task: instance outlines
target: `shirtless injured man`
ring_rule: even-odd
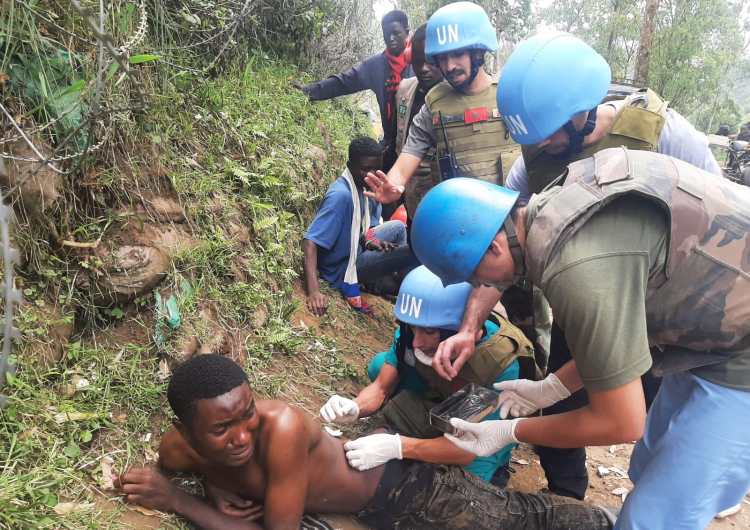
[[[220,355],[199,355],[176,368],[168,387],[168,400],[177,419],[160,443],[158,468],[132,468],[115,480],[127,502],[182,516],[203,529],[253,529],[298,530],[304,513],[354,514],[367,525],[379,529],[401,529],[610,530],[613,526],[613,516],[606,510],[568,498],[542,494],[529,494],[500,489],[471,475],[458,466],[445,466],[395,459],[383,466],[360,472],[348,466],[342,440],[330,436],[312,416],[281,401],[256,399],[241,366]],[[162,472],[195,472],[204,478],[208,500],[194,496],[176,487]]]

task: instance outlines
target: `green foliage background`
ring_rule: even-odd
[[[721,123],[731,124],[737,130],[740,124],[750,119],[750,11],[742,0],[662,0],[658,11],[649,70],[649,86],[662,95],[698,128],[713,133]],[[497,30],[501,49],[498,54],[499,64],[517,42],[540,30],[554,29],[573,33],[589,43],[603,55],[612,67],[615,79],[625,80],[633,77],[645,4],[645,0],[560,0],[538,3],[527,0],[478,0],[488,13]],[[423,22],[438,8],[448,4],[451,0],[397,0],[392,3],[410,14],[413,27]]]
[[[246,17],[237,18],[246,1],[146,2],[148,17],[145,38],[128,53],[128,71],[109,59],[98,84],[98,43],[92,30],[67,2],[4,1],[0,13],[0,73],[9,76],[0,85],[0,100],[28,127],[60,119],[37,136],[61,154],[74,152],[105,137],[104,149],[60,164],[67,170],[59,203],[40,224],[26,217],[20,204],[17,243],[26,259],[17,279],[28,303],[18,309],[17,324],[23,336],[16,346],[17,375],[7,378],[8,406],[0,410],[0,528],[122,528],[119,510],[96,505],[101,457],[112,454],[117,471],[145,460],[159,434],[170,425],[159,361],[178,357],[180,345],[190,335],[209,342],[216,330],[207,325],[202,309],[211,308],[224,332],[242,331],[244,362],[256,391],[269,397],[284,391],[288,381],[272,363],[286,364],[326,394],[336,382],[361,375],[337,353],[336,346],[289,320],[297,306],[292,291],[300,267],[300,237],[329,182],[339,174],[350,137],[369,131],[365,116],[346,100],[313,104],[289,84],[332,66],[318,61],[318,43],[337,39],[330,22],[353,17],[349,4],[292,0],[260,2]],[[179,299],[183,325],[160,346],[153,342],[153,297],[149,294],[128,305],[102,305],[78,279],[102,267],[99,258],[69,251],[60,240],[92,241],[132,222],[120,212],[137,203],[142,192],[175,192],[184,209],[194,245],[177,255],[160,289],[189,282],[190,292]],[[118,46],[137,32],[141,18],[137,3],[116,0],[107,4],[104,27]],[[35,356],[39,346],[50,341],[50,329],[61,323],[73,323],[76,329],[59,362],[46,366]],[[59,517],[52,509],[63,500],[77,502],[83,510]],[[124,322],[136,332],[123,340],[102,339]],[[352,33],[339,38],[351,40],[350,53],[359,53],[372,43]],[[249,241],[232,236],[232,222],[248,229]],[[327,162],[316,165],[308,151],[311,146],[323,151]],[[71,394],[70,385],[81,376],[89,382],[83,390]],[[175,517],[163,519],[166,527],[184,527]],[[99,2],[88,1],[82,4],[97,16]],[[90,119],[96,105],[108,112]]]
[[[750,11],[739,0],[661,0],[657,15],[650,61],[648,85],[668,100],[672,106],[691,120],[696,127],[707,132],[714,132],[721,123],[731,124],[736,130],[750,108],[750,104],[746,97],[749,74],[750,59],[747,54],[750,31]],[[633,76],[645,1],[640,0],[561,0],[538,12],[538,21],[556,29],[572,32],[591,44],[609,61],[615,78],[626,79]]]

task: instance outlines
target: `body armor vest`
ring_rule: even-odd
[[[447,153],[453,153],[462,176],[478,178],[497,184],[502,184],[511,166],[520,153],[520,148],[511,138],[496,106],[497,82],[493,82],[483,93],[475,95],[469,95],[458,92],[447,82],[443,81],[431,89],[426,98],[426,104],[431,113],[437,141],[438,158]],[[447,136],[448,146],[445,140]]]
[[[515,360],[519,360],[521,378],[527,378],[537,380],[541,378],[541,372],[535,364],[533,346],[521,330],[499,315],[493,314],[489,317],[499,324],[500,328],[496,333],[483,342],[477,345],[474,355],[469,359],[459,372],[458,376],[451,381],[441,378],[432,368],[417,361],[415,365],[416,371],[426,382],[430,390],[431,397],[443,400],[467,384],[474,383],[483,386],[491,385],[503,371],[507,369]],[[412,333],[405,334],[402,327],[402,337],[407,338],[402,343],[411,342]]]
[[[643,197],[661,207],[667,215],[669,235],[665,269],[649,278],[646,296],[646,313],[649,343],[663,352],[677,351],[681,356],[664,356],[673,360],[693,355],[692,365],[683,363],[682,370],[720,362],[734,351],[746,350],[750,334],[750,188],[736,184],[666,155],[618,148],[599,151],[593,157],[570,164],[562,189],[537,212],[528,229],[525,256],[529,279],[545,290],[545,270],[551,258],[591,216],[616,199],[626,195]]]
[[[656,93],[649,89],[643,89],[625,98],[624,103],[616,115],[611,130],[597,143],[586,147],[579,153],[568,159],[562,159],[546,153],[534,146],[523,146],[522,151],[528,177],[529,189],[530,193],[539,193],[564,171],[569,163],[587,158],[604,149],[623,146],[633,150],[656,151],[660,134],[666,119],[667,102],[663,101]]]
[[[415,172],[406,184],[404,200],[408,216],[412,220],[417,207],[422,198],[433,186],[440,182],[439,172],[435,156],[435,149],[431,148],[425,155]],[[407,140],[411,114],[418,88],[418,80],[415,76],[402,80],[396,94],[396,154],[400,154]]]

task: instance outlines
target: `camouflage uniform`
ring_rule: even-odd
[[[522,377],[539,380],[541,373],[535,364],[533,348],[520,330],[501,316],[493,314],[485,326],[487,334],[477,346],[475,354],[463,367],[456,378],[450,382],[438,376],[432,368],[416,360],[412,349],[413,333],[408,325],[402,324],[394,337],[394,343],[389,351],[377,354],[367,369],[372,381],[377,378],[383,363],[388,363],[399,371],[400,386],[392,397],[387,400],[371,421],[371,427],[384,426],[402,435],[425,439],[440,437],[442,433],[430,424],[430,409],[467,384],[473,383],[490,388],[494,382]],[[510,453],[514,445],[510,445],[490,456],[477,458],[464,468],[484,480],[490,480],[499,468],[510,460]],[[495,412],[486,419],[498,419],[499,415]]]
[[[750,359],[750,247],[747,242],[750,231],[750,191],[723,179],[719,179],[686,163],[666,156],[621,148],[612,148],[570,165],[562,190],[534,218],[527,234],[526,261],[531,282],[545,290],[545,268],[550,259],[584,223],[608,204],[627,194],[641,194],[661,206],[670,218],[669,244],[665,269],[649,279],[646,303],[649,344],[660,349],[656,356],[662,372],[675,372],[722,363],[734,354],[740,353]],[[726,380],[718,379],[714,371],[707,369],[696,373],[716,383],[735,388],[750,388],[748,372],[729,373]]]
[[[416,462],[393,460],[387,464],[374,498],[358,516],[375,529],[393,529],[416,530],[425,529],[462,530],[608,530],[612,528],[609,515],[600,509],[570,498],[544,494],[531,494],[503,490],[479,479],[456,466],[438,466]]]
[[[653,364],[666,377],[647,416],[645,433],[631,455],[630,476],[635,485],[625,504],[616,528],[659,530],[705,528],[715,514],[739,502],[750,487],[750,422],[744,421],[750,400],[750,190],[664,155],[615,147],[570,165],[563,184],[532,198],[526,213],[526,262],[529,278],[544,291],[566,336],[586,388],[590,391],[609,391],[634,380]]]
[[[435,155],[435,148],[430,148],[424,155],[417,169],[405,186],[404,201],[409,219],[413,219],[417,207],[423,196],[434,186],[440,182],[439,172]],[[418,79],[414,77],[402,80],[396,94],[396,154],[400,155],[403,147],[407,140],[413,107],[417,98],[419,87]]]
[[[385,403],[377,415],[382,423],[405,435],[421,438],[433,438],[443,435],[429,423],[429,410],[438,404],[467,384],[472,383],[490,388],[500,375],[516,361],[520,364],[520,377],[537,380],[541,378],[541,373],[534,361],[534,353],[532,345],[519,329],[501,316],[494,314],[490,316],[498,322],[499,328],[492,336],[478,344],[475,353],[462,368],[456,378],[450,381],[441,378],[432,368],[415,360],[411,347],[413,336],[408,326],[402,325],[396,351],[400,371],[411,367],[426,385],[426,389],[422,392],[407,390],[400,390]]]

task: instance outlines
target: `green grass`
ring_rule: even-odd
[[[78,342],[69,344],[65,359],[51,371],[26,362],[17,377],[10,378],[10,404],[0,411],[0,458],[4,464],[0,476],[0,524],[7,528],[74,528],[83,521],[77,516],[58,518],[51,509],[59,502],[93,497],[99,470],[97,459],[110,451],[119,468],[141,459],[147,445],[141,437],[152,429],[153,416],[163,407],[164,385],[157,378],[158,361],[142,347],[126,343],[120,350],[87,347]],[[89,382],[85,388],[72,394],[66,389],[76,375]],[[89,513],[87,527],[93,525]]]
[[[346,145],[352,136],[366,128],[363,116],[342,102],[312,104],[287,82],[300,74],[290,66],[255,53],[243,65],[214,80],[195,78],[179,80],[180,87],[165,81],[142,122],[129,124],[122,132],[130,146],[127,171],[117,165],[100,167],[97,193],[110,199],[113,208],[135,188],[153,189],[157,186],[147,171],[149,149],[156,149],[169,181],[185,208],[196,245],[175,255],[172,272],[159,288],[189,281],[192,291],[178,300],[183,322],[181,329],[167,334],[164,354],[174,358],[181,341],[191,334],[208,341],[215,330],[205,322],[201,309],[214,307],[221,330],[241,330],[247,354],[243,361],[259,394],[281,397],[306,406],[296,390],[301,383],[324,396],[342,381],[361,380],[361,373],[336,350],[335,343],[288,321],[297,304],[291,292],[301,264],[300,237],[324,191],[343,166]],[[117,470],[146,461],[170,421],[151,328],[153,296],[142,296],[126,314],[127,307],[96,307],[75,280],[95,258],[63,257],[39,245],[21,283],[31,304],[21,310],[18,321],[25,338],[18,346],[18,374],[8,381],[9,405],[0,411],[0,528],[116,528],[122,525],[118,510],[94,506],[83,512],[60,516],[52,508],[61,501],[89,503],[101,498],[97,490],[101,456],[112,455]],[[64,358],[49,369],[34,361],[35,347],[46,339],[51,327],[75,316],[78,334],[65,350]],[[116,217],[106,209],[95,217],[70,217],[70,233],[80,240],[95,240]],[[101,343],[102,332],[131,318],[137,308],[139,340],[121,344]],[[302,156],[309,144],[323,147],[330,156],[323,174],[314,178],[311,162]],[[69,389],[74,377],[87,379],[89,386],[71,395]],[[248,241],[231,236],[230,224],[247,227]],[[78,420],[65,421],[63,413],[83,414]],[[60,308],[58,314],[43,313],[46,304]],[[183,526],[173,517],[163,521],[169,527]],[[325,145],[320,128],[324,129],[333,145]]]
[[[362,377],[361,370],[343,357],[341,346],[289,320],[298,305],[291,290],[301,264],[300,237],[327,186],[342,170],[348,140],[368,129],[365,117],[344,100],[312,104],[288,82],[305,76],[296,68],[261,51],[244,52],[252,35],[237,36],[238,45],[209,77],[156,62],[132,66],[130,77],[120,79],[120,73],[106,79],[100,103],[106,108],[130,108],[137,103],[136,84],[144,86],[148,109],[120,112],[104,122],[113,132],[105,148],[68,167],[59,204],[40,221],[21,216],[14,238],[27,260],[16,281],[28,303],[17,309],[16,323],[23,335],[16,348],[18,372],[3,390],[10,404],[0,411],[0,529],[51,528],[117,528],[123,526],[117,503],[102,503],[98,485],[101,457],[111,455],[118,470],[149,461],[161,433],[171,425],[158,363],[165,358],[175,363],[182,343],[191,336],[207,343],[226,330],[240,337],[251,382],[261,396],[279,396],[309,409],[311,392],[321,396]],[[44,137],[53,146],[74,128],[91,105],[96,67],[96,47],[92,33],[73,9],[11,0],[0,14],[0,73],[11,74],[10,82],[0,87],[13,113],[43,123],[76,102],[77,110]],[[191,285],[178,299],[183,324],[177,331],[166,331],[164,347],[154,344],[154,295],[149,292],[131,302],[103,306],[93,286],[105,263],[95,252],[62,247],[62,239],[108,244],[122,232],[144,221],[121,213],[148,192],[176,192],[189,220],[184,226],[196,243],[173,256],[172,268],[158,289]],[[149,2],[149,33],[135,54],[166,48],[169,60],[199,69],[211,62],[218,47],[180,50],[180,46],[205,37],[160,2]],[[134,4],[112,6],[106,24],[118,44],[134,33],[140,16]],[[39,351],[56,346],[52,331],[61,324],[75,324],[75,333],[60,359],[48,367],[39,362]],[[329,157],[320,174],[303,154],[311,144],[323,148]],[[59,502],[100,503],[62,517],[52,510]],[[361,330],[370,323],[342,308],[341,320]],[[77,150],[89,131],[79,132],[65,152]],[[338,323],[334,302],[322,327]],[[235,16],[221,9],[210,14],[219,22]],[[164,527],[185,527],[175,517],[163,518]],[[85,388],[72,393],[70,386],[84,378]],[[284,24],[299,24],[302,17],[284,17]],[[132,332],[119,337],[114,331],[130,326]],[[274,32],[266,23],[254,30]],[[206,309],[216,316],[210,323],[205,316]],[[84,39],[57,30],[60,26]]]

